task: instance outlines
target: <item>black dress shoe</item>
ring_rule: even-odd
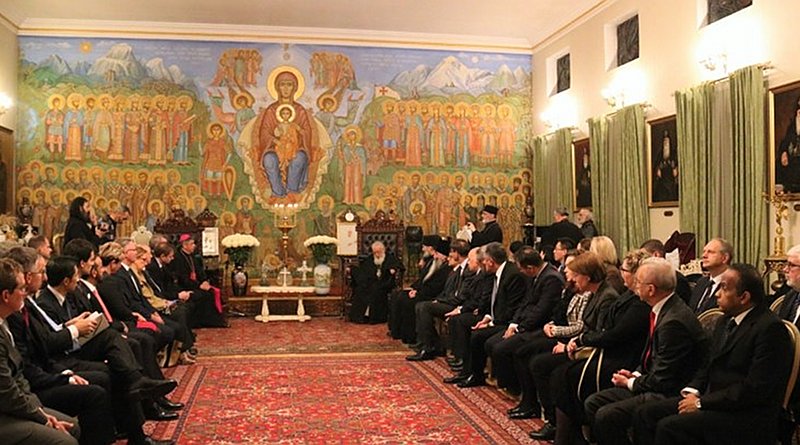
[[[130,386],[129,391],[129,395],[132,399],[137,400],[144,398],[158,399],[160,397],[164,396],[174,390],[177,386],[177,382],[173,379],[159,380],[153,379],[146,377],[142,377]]]
[[[160,398],[155,401],[161,408],[167,411],[175,411],[180,410],[184,408],[184,404],[179,402],[173,402],[165,397]]]
[[[193,355],[196,356],[198,355],[198,349],[196,347],[193,347],[189,348],[188,352]]]
[[[451,366],[450,368],[452,372],[460,374],[463,370],[463,366]]]
[[[155,401],[150,403],[145,403],[143,407],[144,416],[147,420],[162,421],[176,420],[180,416],[175,412],[170,412],[163,410]]]
[[[454,360],[448,359],[447,362],[449,366],[454,367],[458,367],[463,366],[463,360],[459,359],[452,359]]]
[[[512,414],[512,413],[520,411],[523,407],[519,404],[507,410],[507,414]]]
[[[529,433],[529,437],[536,440],[540,440],[551,441],[555,439],[556,432],[556,428],[550,422],[545,422],[541,429],[537,431],[533,431]]]
[[[533,410],[518,410],[513,412],[509,413],[509,418],[517,420],[522,419],[538,418],[540,414]]]
[[[474,387],[485,386],[485,379],[481,378],[472,375],[468,378],[458,383],[457,382],[457,386],[461,388],[469,388]]]
[[[432,350],[423,349],[416,354],[412,355],[406,357],[406,360],[411,361],[422,361],[433,360],[437,357],[437,353]]]
[[[469,376],[467,375],[458,374],[453,376],[449,377],[443,379],[443,382],[447,384],[456,384],[465,380],[469,378]]]

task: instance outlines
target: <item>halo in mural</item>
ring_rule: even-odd
[[[63,95],[59,94],[53,94],[47,99],[48,108],[51,109],[58,108],[56,109],[62,110],[65,105],[65,100]],[[58,102],[55,102],[57,98]]]
[[[289,72],[295,76],[297,83],[297,88],[294,96],[294,100],[298,100],[303,95],[305,87],[305,81],[304,77],[297,68],[287,65],[283,65],[274,69],[269,75],[266,85],[269,93],[273,99],[277,100],[279,96],[275,84],[275,80],[277,76],[284,72]]]
[[[348,135],[354,132],[355,134],[355,141],[361,141],[363,136],[363,133],[361,129],[358,125],[352,124],[345,127],[343,134]]]
[[[338,109],[339,103],[335,95],[330,93],[326,93],[319,96],[317,100],[317,105],[320,110],[329,111],[331,112]],[[327,102],[333,103],[331,105],[326,107],[325,104]]]

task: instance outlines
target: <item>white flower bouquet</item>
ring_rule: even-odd
[[[233,263],[239,266],[244,265],[249,259],[253,248],[261,245],[258,239],[251,235],[247,234],[238,234],[227,235],[220,243],[225,247],[224,253],[227,254]]]
[[[339,243],[338,239],[329,236],[321,235],[311,237],[304,241],[304,246],[310,249],[317,263],[320,264],[327,263],[333,256],[335,251],[334,249]]]

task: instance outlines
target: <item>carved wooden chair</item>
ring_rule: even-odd
[[[343,258],[343,315],[348,316],[352,303],[352,271],[360,262],[371,254],[371,245],[376,241],[382,241],[386,247],[386,252],[393,255],[403,264],[404,239],[405,229],[403,223],[394,219],[391,215],[379,210],[374,217],[367,221],[358,223],[356,227],[358,250],[358,255],[355,257]],[[397,281],[400,286],[403,282],[403,273],[398,271]]]

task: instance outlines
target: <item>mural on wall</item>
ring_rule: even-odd
[[[366,218],[380,208],[409,225],[421,225],[425,232],[452,235],[468,220],[476,221],[479,208],[488,202],[500,208],[500,220],[514,240],[520,238],[518,215],[530,190],[529,171],[522,171],[524,144],[530,128],[530,58],[526,55],[338,46],[180,41],[83,39],[20,36],[20,122],[16,155],[19,203],[26,199],[34,207],[34,224],[49,237],[62,231],[67,218],[66,206],[75,196],[86,196],[100,215],[126,204],[133,214],[120,233],[129,233],[141,225],[151,228],[176,205],[195,215],[207,207],[220,217],[220,235],[250,232],[263,240],[257,261],[277,251],[280,232],[272,226],[276,207],[296,204],[301,224],[293,230],[293,254],[298,258],[306,254],[301,241],[314,234],[335,234],[335,215],[350,207]]]

